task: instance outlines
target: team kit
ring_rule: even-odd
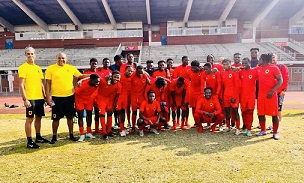
[[[126,55],[126,62],[120,54],[114,57],[114,64],[110,65],[110,59],[105,57],[102,61],[102,67],[98,67],[98,61],[95,57],[90,60],[90,68],[85,70],[81,73],[76,67],[67,63],[67,56],[62,52],[58,54],[56,63],[47,67],[44,77],[40,67],[35,64],[35,48],[27,47],[25,51],[26,62],[18,68],[20,91],[22,99],[26,108],[26,117],[25,128],[28,148],[40,148],[39,143],[46,143],[55,144],[57,140],[57,132],[60,120],[65,117],[67,121],[69,132],[69,139],[73,141],[83,141],[87,138],[94,139],[97,133],[105,140],[118,135],[124,137],[135,133],[142,137],[147,133],[159,134],[160,132],[170,130],[196,128],[198,133],[209,132],[213,133],[234,131],[234,135],[244,134],[250,138],[255,108],[257,110],[260,132],[254,135],[260,136],[267,135],[266,120],[266,115],[272,117],[272,133],[273,139],[278,140],[279,126],[281,119],[282,102],[288,85],[288,70],[285,65],[277,63],[277,56],[272,53],[263,54],[258,58],[259,48],[251,48],[251,58],[241,58],[241,53],[235,53],[232,60],[221,57],[216,64],[214,55],[208,55],[205,63],[201,63],[196,60],[190,62],[190,58],[186,55],[181,58],[182,62],[179,66],[173,67],[174,59],[161,60],[157,62],[158,67],[155,68],[152,60],[148,60],[145,67],[134,62],[134,55],[130,53]],[[41,136],[40,131],[45,102],[51,107],[52,131],[53,135],[50,141]],[[73,118],[77,113],[80,138],[76,138],[73,134]],[[32,141],[31,125],[34,120],[35,125],[36,139]],[[191,114],[194,120],[194,124],[189,124],[188,119]],[[92,129],[93,120],[96,128]],[[77,83],[73,82],[76,76]],[[120,132],[115,133],[116,129]]]

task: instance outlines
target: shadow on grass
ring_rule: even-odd
[[[229,151],[234,148],[258,143],[272,139],[272,135],[270,134],[265,137],[257,137],[254,135],[251,137],[247,137],[243,135],[235,136],[232,131],[228,133],[220,132],[213,134],[209,131],[205,131],[201,134],[197,133],[196,129],[191,129],[183,131],[179,129],[175,131],[160,132],[160,134],[156,135],[152,133],[145,133],[145,137],[139,137],[138,130],[137,132],[126,137],[114,137],[107,140],[103,140],[100,135],[96,135],[96,139],[90,139],[86,138],[84,142],[89,142],[89,145],[117,144],[126,142],[130,146],[138,144],[146,144],[141,147],[145,149],[159,146],[164,147],[163,151],[177,150],[176,156],[188,156],[199,153],[203,154],[207,154],[219,152]],[[0,156],[3,156],[13,154],[26,154],[36,152],[40,150],[45,149],[63,146],[73,143],[82,143],[80,142],[73,142],[69,140],[69,134],[67,132],[58,134],[58,141],[54,145],[43,143],[45,144],[38,144],[42,147],[39,149],[30,149],[26,148],[26,139],[22,138],[6,142],[0,143]],[[43,136],[49,140],[53,137],[49,134]],[[253,134],[257,132],[254,128]],[[73,133],[77,135],[77,132]]]
[[[304,116],[304,112],[299,112],[301,113],[291,113],[293,114],[288,113],[282,116],[285,117],[291,117]]]

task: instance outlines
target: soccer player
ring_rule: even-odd
[[[121,77],[122,90],[120,95],[119,98],[116,110],[118,111],[119,120],[120,134],[122,137],[126,136],[126,132],[124,128],[125,116],[126,112],[127,114],[128,126],[130,126],[130,115],[131,97],[131,87],[132,89],[131,80],[131,76],[133,72],[133,68],[131,66],[127,66],[126,69],[126,70],[122,76]]]
[[[167,64],[167,68],[170,73],[170,78],[174,77],[173,76],[174,71],[173,66],[174,61],[173,60],[172,58],[168,58],[166,62]]]
[[[258,66],[259,60],[258,58],[259,54],[259,48],[252,48],[250,49],[251,57],[251,68],[254,68]]]
[[[97,103],[98,103],[100,117],[100,121],[102,128],[103,140],[107,140],[109,136],[114,138],[115,134],[111,131],[112,129],[112,115],[117,105],[118,99],[121,92],[122,88],[121,82],[119,82],[121,77],[119,71],[113,71],[111,76],[107,75],[106,75],[100,79],[100,83],[98,89]],[[107,120],[105,120],[105,115],[107,112]]]
[[[136,67],[136,72],[134,72],[131,76],[131,87],[132,85],[131,92],[131,99],[132,117],[132,128],[129,133],[131,133],[130,134],[135,132],[135,128],[137,115],[137,110],[140,106],[141,102],[145,100],[145,90],[147,83],[149,83],[150,82],[148,76],[144,73],[144,69],[143,66],[140,65]]]
[[[97,104],[96,97],[94,100],[94,105],[93,103],[94,109],[94,113],[95,129],[95,134],[101,134],[101,131],[99,129],[99,110]],[[95,58],[91,58],[90,61],[90,69],[84,71],[83,73],[86,74],[91,75],[89,74],[94,74],[94,73],[98,74],[97,65],[98,67],[98,60]],[[93,117],[87,114],[86,116],[86,120],[88,120],[88,118],[92,118]]]
[[[232,65],[233,67],[237,67],[238,68],[242,66],[241,59],[241,54],[239,53],[235,53],[234,56],[234,63]]]
[[[91,125],[92,123],[92,113],[95,96],[93,96],[98,87],[100,80],[99,76],[95,73],[90,75],[90,79],[89,79],[82,81],[81,86],[76,87],[75,94],[75,105],[76,111],[78,115],[78,123],[79,127],[80,137],[77,141],[82,141],[87,137],[88,137],[92,139],[96,138],[92,135]],[[86,120],[87,122],[87,132],[85,136],[84,131],[83,118],[84,110],[86,110],[87,116]]]
[[[279,124],[282,120],[282,108],[284,100],[285,92],[287,91],[288,87],[289,78],[289,74],[287,66],[283,64],[279,64],[277,61],[277,55],[273,53],[272,56],[272,64],[276,65],[279,69],[281,73],[283,81],[282,85],[279,88],[277,92],[278,96],[278,112]],[[272,126],[268,128],[272,129]],[[279,132],[279,129],[278,130]]]
[[[158,60],[158,70],[154,71],[152,75],[152,77],[156,78],[157,77],[161,77],[170,79],[171,75],[170,77],[170,72],[169,70],[165,68],[165,62],[164,60],[160,60],[159,62]]]
[[[219,64],[214,63],[215,59],[215,57],[211,54],[207,56],[207,63],[211,63],[212,67],[212,69],[216,69],[215,68],[220,72],[221,72],[225,69],[224,68],[221,62],[217,63]]]
[[[98,67],[98,71],[97,73],[101,76],[102,74],[106,75],[110,75],[112,72],[113,71],[109,68],[110,64],[110,59],[108,58],[104,58],[102,64],[103,62],[103,67],[99,68]]]
[[[189,81],[184,79],[183,77],[178,77],[177,79],[173,79],[171,84],[170,87],[171,94],[172,100],[172,106],[171,104],[172,111],[173,125],[171,128],[171,130],[176,130],[176,126],[177,128],[180,124],[180,110],[182,110],[181,121],[181,128],[182,130],[186,130],[185,125],[185,121],[188,115],[187,112],[188,104],[186,100],[186,93],[189,86]],[[177,120],[176,122],[176,118],[177,116]]]
[[[78,139],[74,137],[73,132],[73,117],[75,112],[74,109],[74,97],[73,88],[74,90],[73,82],[74,76],[81,79],[90,76],[86,74],[81,74],[76,67],[66,63],[67,61],[67,57],[65,53],[61,52],[57,56],[57,60],[56,64],[51,65],[47,67],[45,76],[46,82],[46,100],[48,105],[56,104],[52,108],[52,117],[53,123],[52,121],[53,136],[50,144],[55,144],[57,141],[57,132],[60,120],[62,118],[66,115],[69,132],[70,140],[77,141]]]
[[[196,107],[196,103],[199,99],[200,98],[202,93],[201,88],[201,77],[202,73],[200,69],[200,63],[196,60],[195,60],[191,62],[191,70],[188,71],[188,76],[190,81],[189,92],[189,105],[192,109],[192,114],[194,117]],[[193,127],[197,127],[195,123]]]
[[[45,91],[43,83],[44,77],[41,68],[35,64],[35,57],[36,59],[35,49],[32,47],[25,47],[25,56],[28,60],[18,68],[19,82],[19,86],[22,99],[26,108],[26,112],[25,131],[27,139],[27,148],[39,148],[41,147],[35,143],[49,143],[49,141],[42,137],[40,133],[42,116],[45,116],[44,109],[44,103]],[[33,143],[31,132],[31,125],[34,120],[36,135],[36,139]]]
[[[132,53],[128,53],[127,56],[127,63],[122,64],[119,71],[122,73],[125,73],[123,72],[127,69],[125,69],[127,65],[129,65],[134,69],[136,69],[137,65],[134,61],[134,55]]]
[[[222,79],[223,96],[221,97],[223,102],[224,111],[226,119],[226,126],[227,126],[225,131],[228,132],[231,130],[230,125],[230,111],[232,110],[236,124],[236,130],[235,135],[239,135],[240,133],[240,119],[238,111],[239,101],[239,73],[237,72],[233,72],[231,68],[231,61],[227,59],[226,59],[222,61],[225,70],[221,73]]]
[[[207,86],[204,90],[204,97],[202,97],[198,100],[196,104],[196,108],[194,116],[195,123],[198,125],[198,133],[202,133],[203,131],[202,123],[214,123],[211,127],[211,129],[212,133],[216,133],[215,130],[216,125],[220,124],[224,118],[224,114],[223,116],[222,111],[218,98],[213,96],[212,95],[212,88],[208,87]]]
[[[154,64],[153,60],[148,60],[146,61],[146,65],[145,72],[146,72],[151,76],[153,76],[154,71],[155,73],[154,65],[152,64]]]
[[[242,70],[239,71],[240,83],[240,105],[242,113],[243,122],[246,128],[243,133],[248,136],[252,136],[251,131],[251,129],[253,121],[253,114],[255,106],[256,86],[257,74],[256,70],[250,67],[250,59],[246,57],[242,61]]]
[[[259,63],[260,67],[257,67],[259,86],[257,105],[258,114],[259,122],[261,129],[257,136],[261,136],[266,135],[266,120],[265,115],[272,116],[273,130],[273,138],[278,141],[279,137],[277,131],[279,126],[278,111],[278,100],[277,91],[282,84],[282,76],[278,67],[271,64],[272,54],[262,54],[260,58]]]
[[[158,134],[160,133],[156,130],[161,126],[162,126],[165,121],[165,119],[160,117],[162,116],[160,115],[161,109],[160,104],[159,102],[155,100],[155,92],[152,90],[150,90],[147,94],[148,96],[148,100],[144,100],[141,104],[140,106],[139,119],[137,120],[137,124],[140,131],[140,135],[141,137],[144,136],[144,132],[143,129],[146,125],[150,125],[150,129],[154,134]]]
[[[110,65],[109,69],[113,71],[116,70],[120,71],[120,68],[122,64],[123,57],[120,55],[115,55],[114,58],[114,64]]]

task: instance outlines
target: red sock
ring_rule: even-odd
[[[99,131],[99,121],[95,121],[95,131]]]
[[[249,130],[251,130],[252,125],[253,121],[253,111],[249,111],[251,112],[247,112],[246,117],[247,115],[247,123],[249,124],[246,124],[246,128]]]
[[[136,115],[133,115],[132,113],[132,128],[135,128],[136,120]]]
[[[225,120],[227,128],[230,128],[230,120],[225,119],[227,120]]]
[[[92,133],[91,127],[87,127],[87,133]]]
[[[112,116],[107,116],[107,133],[110,133],[112,129]]]
[[[261,131],[267,132],[266,131],[266,122],[264,121],[259,121],[260,127],[261,127]]]
[[[124,129],[124,123],[119,123],[120,128],[120,132],[122,132]]]
[[[177,118],[177,124],[179,127],[180,123],[180,118]]]
[[[80,135],[84,135],[84,127],[82,126],[80,127],[79,128]]]
[[[236,125],[236,129],[240,130],[240,120],[235,120]]]
[[[100,121],[102,129],[102,132],[105,136],[107,133],[105,120],[105,117],[104,116],[100,116]]]
[[[273,134],[277,134],[278,133],[279,123],[280,122],[276,122],[274,123],[273,121]]]

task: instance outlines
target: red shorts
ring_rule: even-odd
[[[241,111],[243,112],[249,110],[254,110],[255,106],[255,96],[251,97],[247,96],[241,96],[240,101]]]
[[[239,106],[239,99],[238,97],[228,96],[224,96],[223,99],[223,107],[225,108],[229,107],[234,108],[238,108]],[[236,102],[235,103],[231,103],[231,99],[234,98],[236,99]]]
[[[112,100],[107,99],[103,98],[102,99],[98,99],[97,104],[98,104],[99,112],[100,114],[104,114],[112,108],[113,104],[114,101]]]
[[[86,99],[86,100],[76,97],[75,98],[75,106],[76,110],[81,111],[85,109],[91,111],[93,110],[93,107],[94,99]]]
[[[266,95],[268,94],[260,94],[259,92],[257,102],[257,111],[258,115],[262,116],[265,115],[274,116],[278,116],[278,100],[277,93],[274,93],[272,97],[271,98],[267,98]]]
[[[196,104],[198,100],[202,97],[202,94],[199,92],[190,92],[189,99],[189,106],[192,107],[196,107]]]
[[[222,114],[222,113],[212,117],[208,117],[204,114],[195,113],[194,115],[197,119],[199,116],[199,119],[202,119],[203,124],[204,123],[209,123],[216,122],[214,121],[215,119],[214,120],[215,116],[217,119],[215,120],[220,120],[221,122],[224,118],[224,114]]]
[[[146,119],[151,120],[153,124],[155,124],[158,118],[157,116],[153,116],[155,117],[150,117]],[[149,122],[147,120],[143,120],[146,125],[149,125]]]
[[[131,105],[132,111],[137,111],[135,110],[139,109],[141,102],[145,100],[144,96],[139,96],[131,95]]]
[[[124,95],[120,95],[117,103],[116,110],[127,109],[131,104],[131,94],[127,95],[129,94],[122,94]]]

